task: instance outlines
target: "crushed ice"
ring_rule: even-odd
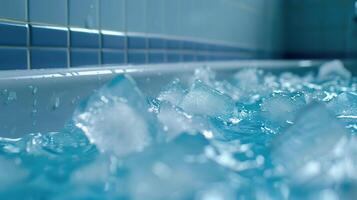
[[[61,132],[32,133],[18,139],[0,138],[0,199],[153,199],[193,199],[197,200],[226,199],[354,199],[357,188],[357,140],[355,135],[357,128],[357,81],[340,61],[334,61],[323,65],[317,74],[274,73],[252,68],[243,69],[221,81],[215,72],[206,67],[197,69],[192,77],[185,79],[176,78],[161,90],[157,96],[146,98],[129,75],[119,76],[95,92],[85,101],[80,104]],[[54,100],[54,108],[59,107],[59,100]],[[38,90],[34,86],[33,95]],[[9,95],[15,100],[16,95]]]

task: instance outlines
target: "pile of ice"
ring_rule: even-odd
[[[357,141],[355,134],[357,129],[356,114],[357,81],[343,66],[338,60],[322,66],[318,74],[297,75],[292,73],[274,73],[252,68],[242,69],[221,81],[214,71],[206,67],[197,69],[192,77],[177,77],[153,97],[146,97],[139,89],[134,80],[128,75],[118,77],[93,93],[86,101],[79,105],[63,131],[48,133],[33,133],[21,138],[12,140],[4,138],[0,139],[0,170],[8,172],[0,175],[0,199],[153,199],[193,199],[197,200],[226,199],[352,199],[356,195],[357,183]]]

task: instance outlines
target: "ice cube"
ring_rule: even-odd
[[[338,76],[342,78],[343,79],[347,79],[347,80],[351,78],[351,73],[346,69],[345,68],[343,64],[340,60],[333,60],[335,61],[328,62],[322,65],[319,70],[318,75],[318,79],[323,80],[329,79],[332,76]]]
[[[207,85],[211,86],[215,83],[216,73],[208,67],[200,67],[202,68],[197,68],[194,73],[194,76],[192,78],[191,83],[192,85],[195,81],[199,80]]]
[[[344,92],[340,94],[335,98],[334,98],[327,104],[329,108],[333,110],[337,115],[344,116],[353,116],[351,115],[357,116],[357,94],[352,92]]]
[[[184,88],[181,84],[179,79],[176,79],[171,83],[158,95],[157,99],[161,101],[165,101],[169,102],[174,105],[179,105],[186,93],[185,89]]]
[[[234,77],[238,84],[240,88],[242,88],[248,90],[252,90],[259,89],[255,87],[262,83],[262,73],[264,73],[260,70],[249,68],[241,70],[234,75]]]
[[[210,120],[203,116],[190,115],[184,112],[182,109],[172,105],[169,103],[161,102],[160,109],[158,115],[158,119],[161,123],[163,125],[163,129],[166,134],[166,141],[170,141],[178,136],[183,133],[195,134],[200,133],[204,135],[205,137],[210,139],[215,138],[221,137],[221,135],[217,129],[211,124]]]
[[[170,142],[147,148],[146,151],[139,154],[134,154],[127,158],[123,163],[128,172],[127,180],[128,192],[129,199],[139,200],[144,199],[150,200],[161,199],[194,199],[200,191],[206,189],[207,185],[211,183],[216,183],[225,182],[226,178],[224,169],[218,165],[204,157],[203,152],[205,148],[210,143],[201,135],[194,135],[182,134]]]
[[[300,109],[305,103],[304,95],[298,93],[294,95],[281,93],[276,93],[271,97],[263,100],[262,104],[261,105],[261,109],[263,112],[263,116],[264,116],[269,120],[273,122],[284,123],[284,122],[288,122],[289,123],[293,121],[296,111]]]
[[[275,140],[273,148],[272,157],[275,163],[284,167],[288,176],[292,176],[295,181],[300,182],[304,182],[321,173],[321,166],[319,159],[331,153],[343,136],[346,136],[346,130],[334,116],[329,111],[324,104],[318,103],[312,103],[302,110],[292,126],[287,129],[286,131]]]
[[[225,120],[229,120],[233,115],[235,111],[235,105],[233,100],[228,96],[223,94],[199,81],[196,81],[189,92],[184,98],[179,106],[185,111],[190,114],[202,115],[219,118]]]
[[[140,151],[150,144],[153,139],[152,135],[158,133],[155,129],[155,121],[152,115],[148,110],[148,106],[145,98],[144,98],[132,79],[127,76],[119,76],[104,86],[87,99],[88,100],[79,106],[73,115],[73,119],[77,127],[83,130],[89,139],[91,143],[93,143],[103,152],[110,152],[114,153],[118,156],[126,155],[132,152]]]
[[[196,130],[192,123],[192,116],[190,116],[178,108],[168,103],[163,102],[160,106],[160,110],[158,114],[158,120],[163,124],[164,130],[167,134],[167,140],[170,140],[174,138],[180,134],[184,132],[192,132]]]
[[[265,80],[263,78],[264,72],[261,70],[249,68],[241,70],[234,75],[235,85],[238,90],[239,97],[239,101],[243,103],[250,104],[257,102],[259,100],[264,97],[270,95],[274,87],[271,87],[272,84],[266,84]]]

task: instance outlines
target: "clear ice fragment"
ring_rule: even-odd
[[[302,110],[292,126],[288,128],[285,132],[278,137],[274,142],[272,156],[274,161],[278,164],[284,166],[286,173],[293,177],[299,181],[305,181],[314,176],[320,173],[320,166],[319,159],[331,153],[343,136],[346,136],[346,130],[334,116],[329,111],[322,103],[312,103]]]
[[[233,100],[228,96],[223,94],[199,81],[196,81],[189,92],[184,98],[180,106],[183,110],[190,114],[203,115],[212,117],[216,117],[225,120],[227,120],[232,117],[235,111],[235,105]]]
[[[329,79],[332,76],[338,76],[344,79],[350,79],[352,75],[351,74],[344,66],[342,62],[339,60],[333,60],[335,61],[328,62],[322,65],[320,68],[318,75],[318,79],[323,80]]]
[[[132,79],[127,76],[119,76],[104,86],[95,93],[85,102],[78,107],[73,116],[73,121],[78,128],[82,129],[89,139],[91,143],[93,143],[103,152],[112,152],[118,156],[122,156],[134,152],[141,151],[150,144],[153,139],[152,134],[156,134],[154,119],[151,113],[148,112],[148,106],[145,98],[144,98]]]

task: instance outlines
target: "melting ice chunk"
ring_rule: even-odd
[[[164,131],[168,133],[167,139],[170,140],[175,137],[179,135],[180,133],[189,131],[193,130],[191,117],[181,111],[176,107],[168,103],[162,103],[160,106],[160,110],[158,114],[158,120],[162,123],[164,127]]]
[[[344,79],[350,79],[351,77],[351,73],[346,69],[344,67],[343,63],[339,60],[335,60],[330,62],[329,62],[322,65],[320,68],[318,75],[318,79],[323,80],[325,80],[332,76],[336,75],[339,76]]]
[[[180,106],[187,112],[191,114],[203,115],[220,118],[224,120],[231,118],[234,113],[235,105],[233,100],[229,96],[225,95],[210,87],[204,84],[200,81],[196,81],[189,92],[184,98]]]
[[[157,99],[161,101],[165,101],[169,102],[174,105],[179,105],[186,93],[186,92],[181,84],[179,79],[176,79],[166,87],[166,89],[161,92],[160,93],[157,98]]]
[[[320,173],[320,164],[318,160],[333,151],[339,141],[345,134],[345,129],[329,111],[323,104],[317,103],[312,103],[305,108],[300,114],[293,125],[284,133],[277,138],[273,147],[273,159],[275,162],[284,166],[288,174],[294,177],[299,181],[305,181]]]
[[[76,126],[83,130],[91,142],[95,144],[102,152],[112,152],[119,156],[125,155],[133,152],[140,151],[144,148],[149,145],[152,139],[151,135],[157,131],[151,130],[155,127],[153,119],[151,115],[148,111],[146,100],[142,95],[131,78],[123,76],[119,76],[103,87],[89,98],[89,99],[76,110],[73,117]]]
[[[197,80],[199,80],[206,84],[207,85],[212,86],[214,84],[216,75],[214,71],[213,71],[208,67],[203,67],[195,70],[194,75],[192,78],[192,83]]]
[[[210,143],[201,135],[191,135],[183,134],[168,143],[164,143],[156,146],[151,146],[141,153],[132,155],[125,160],[124,165],[129,171],[127,178],[127,187],[126,192],[129,192],[129,199],[139,200],[144,199],[150,200],[163,199],[195,199],[197,193],[203,190],[207,189],[207,183],[215,183],[224,182],[225,178],[224,169],[204,157],[203,152],[205,148]]]
[[[338,115],[342,115],[346,116],[357,115],[357,94],[355,93],[349,92],[346,92],[339,94],[337,97],[333,99],[327,104],[329,108],[330,108]]]
[[[265,99],[262,104],[261,108],[264,113],[265,117],[274,122],[280,122],[293,121],[295,112],[302,107],[305,103],[304,96],[299,94],[296,95],[291,97],[287,95],[281,94],[276,94],[269,98]]]

